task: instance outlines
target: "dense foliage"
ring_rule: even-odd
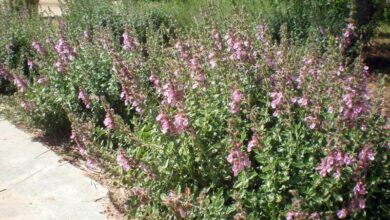
[[[297,45],[290,30],[299,31],[306,24],[296,23],[288,24],[278,23],[278,31],[265,19],[259,22],[244,10],[236,8],[223,20],[216,4],[211,4],[199,16],[195,17],[191,26],[184,27],[162,10],[152,7],[141,14],[127,17],[124,12],[129,5],[87,4],[89,1],[73,1],[64,6],[64,19],[59,20],[57,25],[46,25],[38,18],[30,20],[3,12],[0,45],[4,50],[0,50],[0,74],[2,90],[15,91],[8,104],[15,104],[14,111],[19,113],[32,125],[51,131],[67,132],[89,167],[108,161],[122,178],[122,184],[132,191],[128,204],[129,217],[143,219],[309,219],[342,218],[361,219],[366,218],[385,219],[389,214],[389,134],[390,122],[382,110],[383,100],[373,98],[368,87],[369,68],[358,59],[352,61],[343,55],[358,37],[354,23],[337,24],[335,33],[326,29],[307,35],[307,42]],[[303,16],[300,12],[288,11],[295,16]],[[306,1],[311,4],[328,1]]]

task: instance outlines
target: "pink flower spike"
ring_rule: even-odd
[[[251,166],[251,163],[248,157],[245,153],[241,152],[240,149],[236,148],[235,148],[231,150],[227,158],[227,161],[233,165],[232,169],[234,176],[237,176],[239,172]]]
[[[184,132],[189,126],[189,121],[188,116],[183,113],[177,113],[175,116],[174,124],[176,132],[180,134]]]
[[[253,136],[251,140],[248,142],[247,151],[247,152],[251,152],[253,148],[257,148],[259,145],[259,138],[257,136]]]
[[[89,98],[85,91],[84,90],[80,90],[79,94],[78,95],[78,99],[80,99],[84,104],[87,109],[89,109],[91,107],[91,103]]]
[[[130,170],[130,162],[124,151],[122,151],[118,154],[117,158],[117,162],[126,172]]]
[[[111,113],[112,112],[108,112],[107,110],[105,118],[103,122],[106,128],[110,129],[114,129],[115,128],[115,124],[114,119]]]
[[[87,168],[92,169],[92,170],[96,168],[96,162],[95,161],[91,159],[87,159],[86,164]]]
[[[346,218],[348,213],[346,209],[344,208],[342,209],[337,212],[337,215],[339,219],[343,219]]]
[[[320,220],[320,217],[318,212],[313,212],[312,214],[311,212],[310,219],[315,220]]]
[[[85,148],[79,147],[79,152],[81,156],[86,156],[87,154],[87,152]]]

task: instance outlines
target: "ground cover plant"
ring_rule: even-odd
[[[389,132],[390,122],[383,108],[385,99],[372,97],[368,85],[370,68],[363,63],[359,56],[353,59],[345,55],[347,50],[356,49],[359,38],[355,24],[344,20],[341,30],[324,29],[303,38],[292,31],[290,24],[280,24],[276,31],[265,19],[254,19],[245,8],[233,7],[229,18],[220,19],[218,4],[210,4],[186,27],[169,14],[152,7],[142,13],[147,15],[143,21],[139,15],[126,15],[129,5],[113,6],[107,3],[93,6],[86,1],[70,1],[64,7],[65,16],[54,25],[38,18],[30,20],[22,15],[3,14],[2,27],[0,61],[1,90],[11,93],[7,103],[32,126],[37,126],[48,131],[66,133],[90,168],[109,161],[114,173],[121,177],[123,185],[132,191],[127,205],[129,218],[141,219],[385,219],[389,214]]]

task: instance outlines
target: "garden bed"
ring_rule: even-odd
[[[97,4],[85,0],[68,2],[64,7],[63,16],[55,26],[37,18],[26,21],[24,17],[11,17],[1,25],[13,27],[4,32],[1,44],[7,49],[0,52],[1,90],[8,95],[6,104],[11,111],[29,126],[42,128],[48,134],[60,134],[72,143],[71,158],[83,158],[89,168],[103,167],[104,175],[99,177],[109,186],[125,187],[126,206],[121,198],[118,207],[132,218],[147,219],[265,219],[384,218],[388,216],[389,174],[382,171],[389,168],[389,121],[383,96],[384,83],[375,83],[375,93],[370,86],[372,67],[366,65],[360,49],[358,29],[352,21],[345,23],[348,1],[341,1],[334,5],[321,1],[329,10],[325,17],[307,24],[301,14],[315,18],[321,7],[313,3],[307,3],[308,12],[293,3],[282,4],[275,8],[272,1],[257,2],[268,9],[258,18],[253,8],[231,4],[200,2],[202,11],[187,10],[195,15],[192,20],[175,21],[185,14],[186,3],[167,3],[111,4],[102,0]],[[272,19],[269,12],[279,15],[286,23]]]

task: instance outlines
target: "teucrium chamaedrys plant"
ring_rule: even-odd
[[[280,41],[273,41],[265,24],[254,24],[247,21],[245,14],[238,13],[229,18],[229,23],[219,23],[213,20],[212,11],[206,11],[209,16],[197,18],[195,26],[186,32],[176,28],[172,37],[171,26],[157,30],[146,28],[146,40],[140,41],[136,38],[137,30],[126,24],[120,34],[110,32],[109,24],[77,30],[63,22],[55,34],[48,34],[47,39],[32,39],[28,65],[33,74],[27,76],[5,64],[0,64],[0,74],[3,79],[15,84],[17,91],[14,97],[20,104],[20,112],[37,124],[48,128],[47,123],[69,129],[70,137],[81,155],[92,169],[98,163],[108,163],[123,180],[122,184],[129,188],[131,193],[128,204],[129,216],[138,218],[265,219],[383,218],[388,215],[388,173],[382,171],[388,170],[388,133],[385,116],[381,114],[380,102],[369,95],[367,74],[370,69],[358,60],[352,64],[344,60],[342,50],[355,34],[353,24],[349,24],[340,39],[327,35],[327,49],[320,53],[315,39],[303,46],[296,45],[289,37],[285,27],[281,28]]]

